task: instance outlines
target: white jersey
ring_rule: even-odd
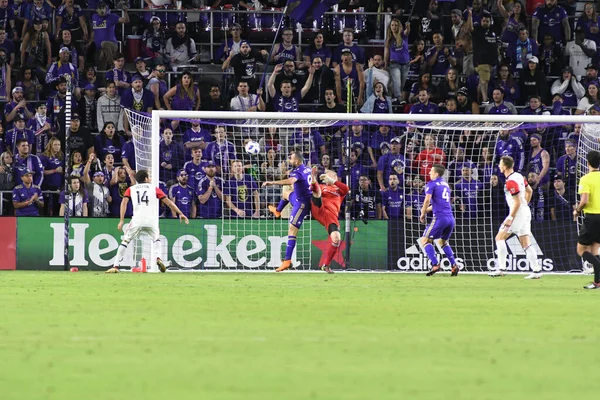
[[[515,195],[520,199],[520,206],[516,216],[531,216],[530,210],[525,196],[528,183],[524,176],[517,172],[512,172],[506,179],[504,190],[507,203],[510,209],[512,210],[515,204]]]
[[[132,203],[133,209],[133,216],[130,224],[137,227],[146,227],[158,229],[159,201],[166,197],[163,191],[159,188],[149,183],[139,183],[128,188],[123,197],[128,197]]]

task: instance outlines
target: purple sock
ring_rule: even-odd
[[[435,253],[435,250],[432,244],[429,243],[425,245],[424,250],[426,254],[430,260],[433,266],[439,265],[439,263]]]
[[[296,236],[288,236],[288,242],[287,242],[285,260],[291,260],[294,249],[296,245]]]
[[[449,261],[452,266],[456,263],[453,251],[449,244],[447,244],[442,247],[442,248]]]
[[[282,198],[279,203],[277,207],[277,211],[280,212],[289,204],[289,200],[286,200]]]

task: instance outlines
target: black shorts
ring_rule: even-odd
[[[580,229],[578,240],[578,243],[582,245],[589,246],[595,243],[600,243],[600,214],[586,214]]]

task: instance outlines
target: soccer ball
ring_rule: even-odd
[[[246,143],[245,147],[245,151],[249,154],[250,154],[254,155],[259,153],[260,151],[260,144],[254,141],[250,141]]]

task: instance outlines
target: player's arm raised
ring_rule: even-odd
[[[290,177],[290,178],[274,181],[267,181],[263,182],[262,187],[274,185],[281,185],[283,186],[288,185],[292,185],[297,181],[297,177]]]
[[[170,208],[175,214],[179,216],[180,221],[184,221],[186,224],[190,224],[188,219],[181,211],[174,202],[167,198],[168,197],[163,197],[161,200],[164,204]],[[122,212],[123,208],[121,208]]]

